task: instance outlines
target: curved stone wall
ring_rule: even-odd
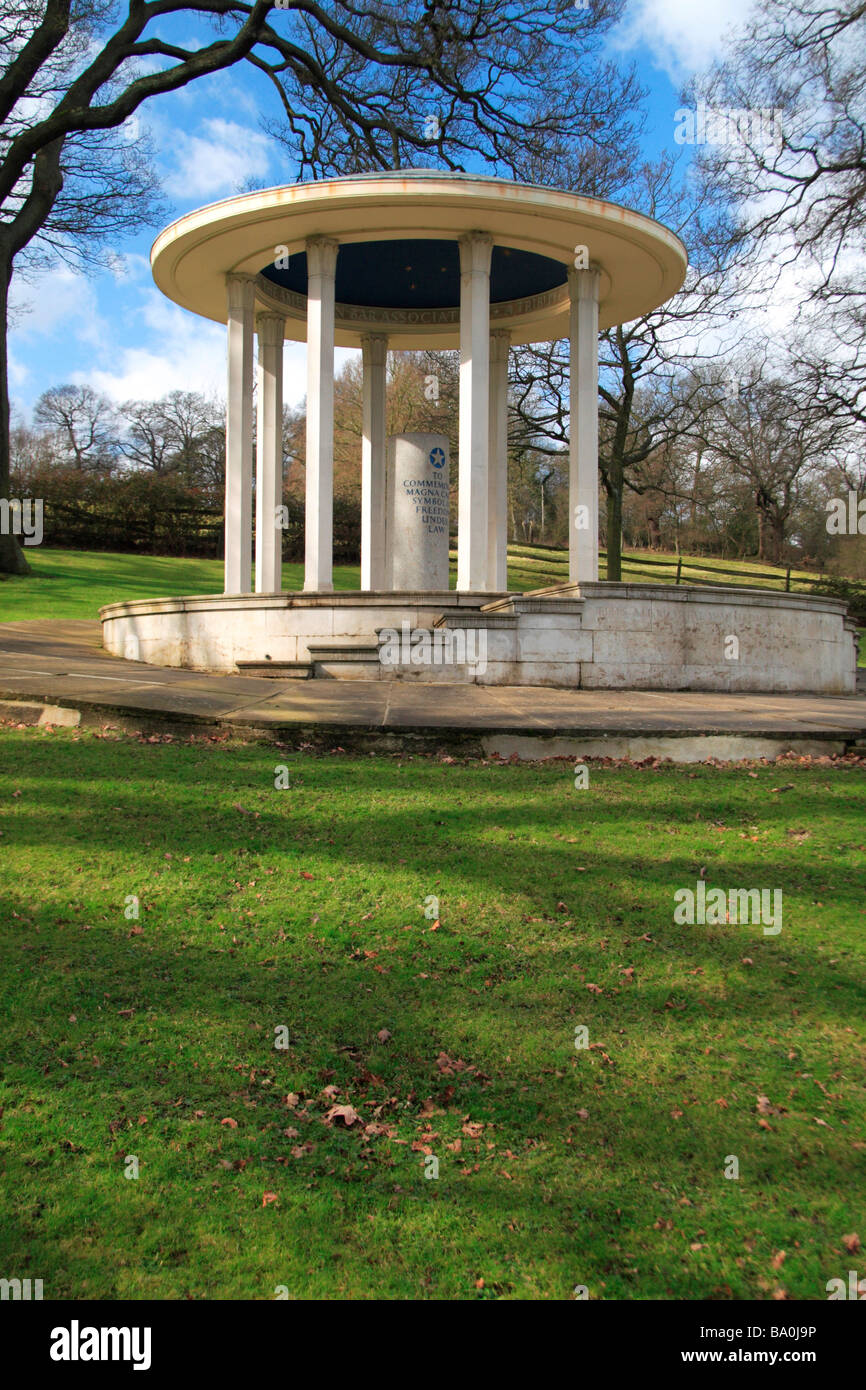
[[[373,594],[359,593],[216,596],[115,604],[101,610],[104,646],[112,654],[155,664],[213,671],[236,671],[238,662],[311,662],[313,674],[362,679],[397,679],[507,685],[548,685],[566,688],[749,691],[851,695],[856,689],[856,629],[843,603],[833,599],[734,587],[585,583],[522,595],[435,593]]]

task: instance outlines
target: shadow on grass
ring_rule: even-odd
[[[863,776],[833,771],[827,794],[812,773],[782,799],[768,790],[801,774],[770,768],[756,783],[737,772],[603,773],[579,802],[566,769],[490,768],[288,758],[292,790],[273,792],[274,749],[2,740],[5,780],[23,793],[3,810],[5,872],[3,997],[9,1042],[3,1085],[7,1188],[18,1211],[3,1236],[6,1261],[79,1296],[270,1296],[277,1282],[317,1296],[567,1297],[576,1282],[605,1297],[761,1297],[774,1251],[793,1248],[785,1278],[794,1297],[824,1297],[823,1282],[841,1269],[838,1238],[853,1225],[863,1105],[863,978],[852,952],[862,918],[863,869],[832,857],[861,837]],[[778,939],[740,928],[677,928],[671,922],[673,887],[691,885],[704,864],[710,883],[783,885],[791,915]],[[743,840],[720,846],[708,818],[779,834],[789,823],[812,826],[805,846]],[[393,1133],[364,1136],[323,1122],[335,1098]],[[830,883],[838,930],[822,937],[807,898]],[[442,921],[436,932],[420,910],[427,892],[442,896]],[[121,915],[126,894],[141,896],[141,935]],[[438,1183],[423,1181],[425,1147],[443,1161]],[[585,1024],[597,1049],[574,1052],[574,1025]],[[139,1154],[144,1181],[125,1182],[122,1161]],[[743,1184],[723,1181],[728,1154],[741,1158]],[[274,1028],[289,1028],[288,1050],[274,1048]],[[763,1129],[757,1096],[772,1106]]]

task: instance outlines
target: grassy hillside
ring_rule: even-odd
[[[785,589],[786,569],[750,560],[740,561],[701,557],[682,556],[681,582],[713,582]],[[538,547],[513,545],[509,549],[509,587],[523,591],[538,587],[542,584],[566,582],[568,577],[568,558],[565,551],[552,551]],[[673,553],[655,552],[650,555],[641,551],[623,551],[623,581],[628,582],[670,583],[675,581],[678,557]],[[815,578],[814,572],[791,570],[791,585],[794,590],[808,589],[808,581]],[[600,573],[605,574],[605,561],[602,557]],[[760,579],[753,578],[756,573],[762,575]]]

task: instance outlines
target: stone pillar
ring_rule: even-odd
[[[280,314],[264,314],[257,318],[258,353],[257,450],[255,582],[256,593],[277,593],[281,591],[282,545],[282,529],[278,523],[278,509],[282,502],[282,441],[284,321]]]
[[[460,238],[460,317],[458,563],[457,589],[484,591],[488,588],[488,459],[489,437],[490,270],[493,242],[486,233],[471,233]]]
[[[599,576],[598,512],[598,305],[600,275],[597,270],[570,270],[568,276],[570,299],[570,375],[569,508],[569,582],[597,581]]]
[[[385,334],[370,334],[362,337],[363,386],[362,421],[361,554],[361,589],[368,591],[382,591],[385,587],[385,461],[386,439],[386,368],[388,340]]]
[[[490,335],[490,406],[489,431],[488,522],[488,565],[487,590],[502,591],[507,590],[507,509],[508,407],[507,402],[509,353],[511,334],[506,330],[494,330]]]
[[[387,499],[386,570],[389,590],[394,591],[447,591],[449,576],[449,465],[447,436],[421,432],[391,436],[387,446]]]
[[[316,235],[306,241],[308,280],[307,320],[306,471],[305,532],[305,573],[304,590],[310,592],[329,592],[333,590],[334,325],[335,281],[338,242]]]
[[[252,464],[253,386],[254,281],[251,276],[230,274],[226,276],[227,292],[227,362],[228,368],[226,430],[224,583],[226,593],[235,594],[248,592],[250,588],[252,556]]]

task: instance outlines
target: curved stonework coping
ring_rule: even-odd
[[[448,591],[409,591],[397,592],[339,591],[323,594],[286,591],[280,594],[219,594],[135,600],[106,605],[100,609],[99,616],[102,623],[127,615],[133,616],[154,613],[235,609],[290,609],[394,607],[399,608],[416,605],[447,607],[468,607],[480,609],[492,600],[489,593],[460,593]]]
[[[521,605],[525,602],[542,606],[531,611],[542,611],[546,605],[573,599],[597,598],[636,600],[661,600],[677,602],[718,603],[721,598],[737,601],[732,606],[762,606],[822,610],[845,614],[847,609],[846,601],[825,596],[728,585],[698,584],[665,585],[646,582],[583,581],[573,585],[562,584],[522,594],[509,595],[504,599],[491,601],[489,608],[493,610],[505,604]]]

